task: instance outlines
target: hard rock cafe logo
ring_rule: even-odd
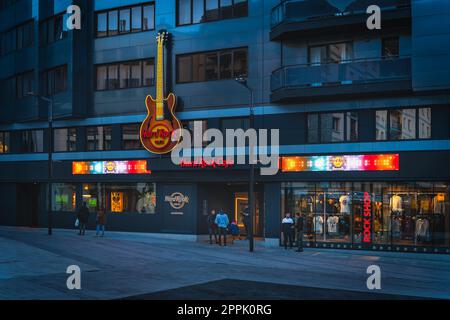
[[[174,192],[169,196],[165,196],[165,202],[168,202],[172,208],[177,210],[182,209],[185,205],[189,203],[189,197],[182,194],[183,193],[178,192]]]
[[[168,33],[164,31],[160,31],[157,37],[157,66],[156,99],[151,96],[147,96],[145,101],[148,113],[140,128],[140,136],[141,142],[145,149],[153,153],[160,154],[168,153],[174,149],[181,139],[180,129],[181,125],[179,121],[175,116],[174,112],[176,105],[176,97],[172,92],[165,97],[164,90],[164,45],[167,41],[168,37]],[[177,131],[177,136],[174,135]]]
[[[344,157],[340,156],[336,156],[331,159],[331,163],[333,167],[333,168],[337,169],[341,169],[343,168],[345,164],[345,160]]]

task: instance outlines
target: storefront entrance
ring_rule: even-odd
[[[246,235],[243,216],[243,212],[249,202],[248,197],[248,184],[244,183],[240,184],[222,184],[202,184],[199,188],[199,203],[200,207],[199,228],[200,233],[207,233],[206,217],[211,210],[222,210],[227,213],[231,221],[237,221],[241,235]],[[263,190],[262,185],[255,185],[255,215],[253,218],[253,232],[255,237],[263,237],[264,216],[262,208],[263,200]]]

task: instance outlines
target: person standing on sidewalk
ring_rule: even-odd
[[[88,222],[89,216],[89,210],[87,207],[86,202],[83,202],[83,203],[82,207],[78,210],[77,217],[77,218],[79,222],[79,235],[85,235],[86,226]]]
[[[246,238],[248,241],[249,237],[249,233],[250,217],[250,210],[248,206],[246,206],[242,212],[242,221],[244,225],[244,227],[246,234]]]
[[[287,245],[289,240],[289,246],[292,250],[293,244],[293,243],[294,222],[292,218],[290,213],[286,213],[284,218],[282,220],[282,228],[284,244],[285,249],[287,249]]]
[[[214,239],[216,244],[218,243],[217,234],[217,226],[215,221],[216,217],[216,213],[215,210],[211,210],[210,214],[207,217],[207,223],[209,236],[210,244],[212,244],[212,238],[214,235]]]
[[[106,220],[106,211],[104,207],[103,206],[98,210],[96,220],[96,236],[98,236],[101,229],[102,233],[101,235],[102,237],[104,236]]]
[[[219,211],[215,219],[215,223],[217,224],[219,233],[219,245],[222,245],[222,234],[224,240],[223,242],[225,247],[227,242],[227,237],[226,239],[228,229],[229,221],[228,215],[227,215],[223,210]]]
[[[297,250],[295,251],[299,252],[303,252],[303,218],[301,214],[297,212],[296,215],[295,226],[296,232]]]

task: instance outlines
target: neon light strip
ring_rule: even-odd
[[[329,172],[336,171],[398,171],[400,167],[399,164],[399,154],[378,154],[374,155],[345,155],[323,156],[313,156],[281,157],[281,172],[296,172],[319,171]]]
[[[131,160],[127,161],[92,161],[72,162],[72,175],[82,175],[105,174],[149,174],[152,172],[147,169],[147,160]]]

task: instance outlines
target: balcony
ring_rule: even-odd
[[[297,65],[286,66],[274,71],[271,76],[271,100],[274,102],[289,102],[303,100],[310,100],[318,98],[332,97],[341,96],[340,97],[376,94],[398,94],[412,91],[411,76],[411,61],[410,57],[399,57],[397,58],[381,59],[347,60],[340,63]]]
[[[369,15],[365,12],[370,5],[378,5],[382,11],[382,28],[381,33],[396,28],[405,28],[410,29],[411,13],[411,0],[335,0],[331,1],[325,0],[286,0],[281,3],[272,9],[271,18],[271,40],[280,40],[294,36],[325,34],[329,31],[333,31],[333,35],[363,33],[367,32],[366,22]]]

